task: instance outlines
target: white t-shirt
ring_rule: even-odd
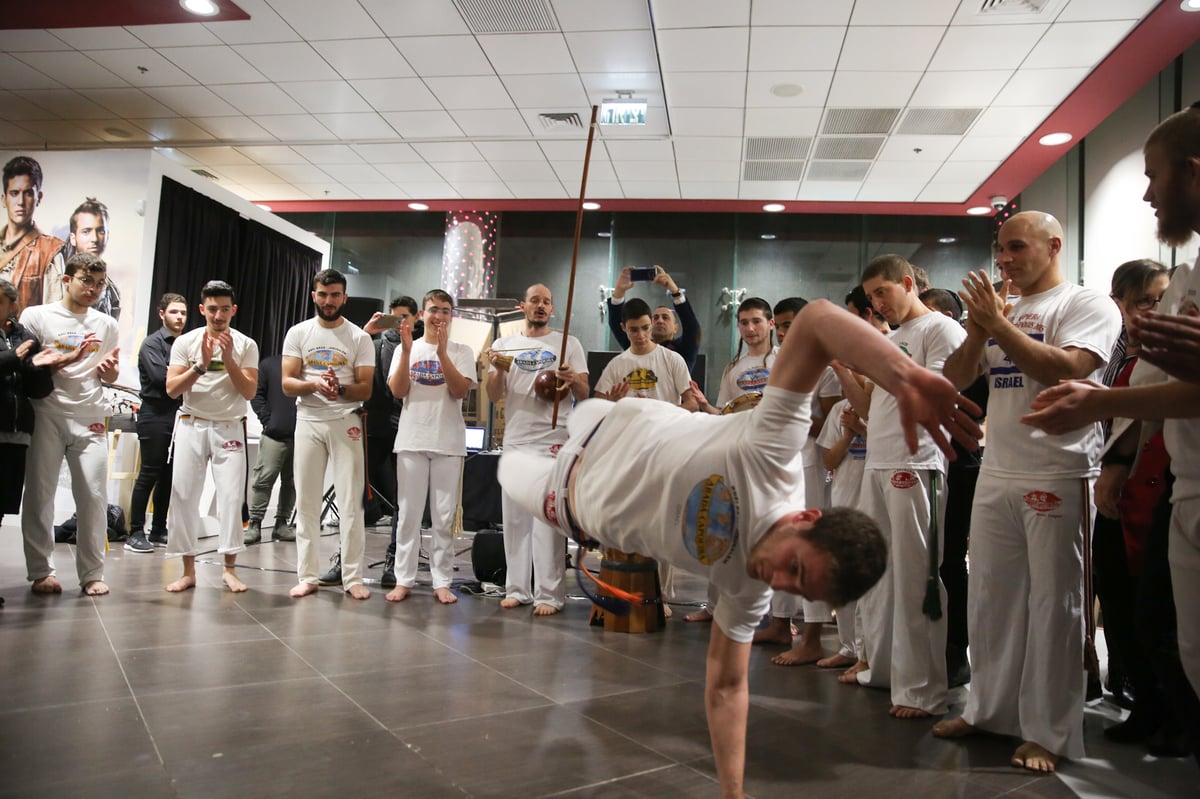
[[[359,367],[375,367],[374,349],[369,336],[356,325],[343,317],[341,324],[333,328],[322,327],[315,316],[292,327],[285,335],[282,356],[299,358],[302,364],[300,377],[304,380],[316,380],[332,366],[341,386],[348,386],[357,382],[354,371]],[[316,392],[297,398],[297,419],[313,421],[328,421],[340,419],[360,407],[362,402],[342,399],[330,400]]]
[[[868,437],[870,444],[866,464],[867,469],[928,469],[946,472],[946,459],[927,431],[919,429],[917,453],[911,453],[905,441],[897,403],[893,396],[876,386],[872,392],[868,422]],[[918,365],[940,375],[946,360],[965,340],[967,334],[961,324],[940,313],[929,312],[908,321],[889,334],[888,338]]]
[[[769,607],[770,588],[747,574],[748,553],[772,525],[797,505],[793,498],[803,496],[803,471],[788,468],[796,454],[794,443],[805,439],[810,421],[810,396],[770,387],[754,411],[726,416],[695,414],[663,402],[630,398],[611,404],[606,419],[587,445],[575,484],[574,506],[580,527],[601,542],[627,552],[647,554],[707,579],[722,592],[714,619],[732,640],[748,643],[759,620]]]
[[[744,394],[764,391],[769,376],[779,348],[773,348],[767,355],[744,355],[734,362],[724,371],[718,392],[717,407],[721,408],[733,399]]]
[[[620,380],[628,380],[630,388],[626,396],[657,399],[679,405],[680,397],[689,387],[690,376],[685,362],[679,354],[664,347],[655,345],[651,352],[643,355],[635,355],[631,349],[627,349],[612,359],[605,368],[595,387],[596,392],[607,393]]]
[[[217,345],[204,375],[200,376],[182,396],[181,413],[215,421],[232,421],[247,416],[247,400],[237,390],[225,369],[224,354]],[[172,345],[169,362],[170,366],[181,366],[190,368],[201,359],[202,337],[207,334],[206,328],[202,327],[179,336]],[[231,327],[229,331],[234,343],[232,360],[244,369],[258,369],[259,351],[256,342]]]
[[[1046,387],[1027,376],[1012,362],[994,340],[989,340],[983,358],[988,374],[989,395],[988,410],[989,433],[982,465],[982,472],[1004,477],[1025,477],[1031,474],[1049,477],[1076,477],[1093,476],[1099,473],[1098,457],[1103,438],[1101,425],[1096,424],[1062,435],[1047,435],[1033,427],[1020,423],[1020,417],[1030,412],[1034,397]],[[1099,357],[1099,367],[1088,377],[1098,381],[1122,326],[1121,314],[1110,298],[1098,292],[1065,282],[1044,292],[1014,299],[1008,318],[1015,326],[1036,340],[1059,348],[1074,347],[1092,352]]]
[[[436,345],[422,339],[413,342],[409,366],[410,389],[406,396],[395,439],[394,452],[424,452],[432,454],[465,456],[465,423],[462,410],[462,399],[455,399],[448,389]],[[447,344],[447,354],[457,370],[473,386],[477,384],[474,354],[467,345],[450,340]],[[396,373],[404,359],[399,349],[393,356],[389,378]]]
[[[1172,498],[1172,503],[1200,498],[1200,418],[1165,419],[1163,431],[1165,444],[1172,458],[1171,470],[1175,477]],[[1195,314],[1200,306],[1200,270],[1182,266],[1177,271],[1177,278],[1172,281],[1170,293],[1179,298],[1159,308],[1161,313]]]
[[[856,433],[850,443],[848,451],[843,459],[831,473],[831,504],[836,507],[849,507],[858,508],[865,468],[867,453],[866,441],[861,435]],[[827,449],[831,449],[841,440],[844,430],[840,420],[842,411],[851,406],[848,400],[841,400],[833,406],[822,430],[817,439],[818,444]]]
[[[495,350],[507,350],[513,359],[506,376],[504,445],[522,445],[561,442],[566,440],[566,421],[569,417],[573,401],[570,393],[559,402],[558,427],[551,429],[553,403],[539,398],[533,392],[533,384],[538,372],[557,369],[559,354],[562,350],[562,332],[551,330],[545,336],[532,337],[520,334],[500,338],[492,345]],[[567,365],[577,373],[587,374],[586,358],[581,343],[573,336],[569,336],[566,356]],[[498,370],[494,365],[489,368],[489,373]]]
[[[98,372],[99,364],[118,346],[118,326],[114,319],[90,308],[83,314],[72,313],[59,302],[29,307],[20,315],[20,322],[37,337],[42,347],[58,352],[74,352],[86,333],[95,333],[100,340],[88,356],[53,373],[54,391],[46,398],[31,400],[37,414],[50,413],[64,418],[100,420],[109,414],[104,402],[102,381]]]

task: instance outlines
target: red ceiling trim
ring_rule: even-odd
[[[180,23],[194,23],[248,20],[251,16],[230,0],[213,0],[220,10],[214,16],[199,16],[186,11],[177,0],[108,0],[101,2],[94,0],[35,0],[28,2],[6,4],[5,16],[0,28],[13,30],[129,26]]]
[[[616,212],[763,213],[763,205],[772,200],[748,200],[594,199],[601,204],[601,210],[588,213]],[[786,213],[930,215],[962,215],[963,205],[948,203],[919,203],[781,201],[786,207]],[[540,199],[498,199],[456,200],[420,200],[435,212],[463,210],[573,212],[577,210],[577,199],[546,200]],[[417,200],[340,200],[274,201],[262,200],[274,212],[413,212],[407,204]]]

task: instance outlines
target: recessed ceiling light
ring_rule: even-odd
[[[783,83],[772,86],[770,90],[772,94],[778,97],[787,98],[794,97],[800,95],[804,90],[802,85],[793,83]]]
[[[193,14],[201,16],[213,16],[219,13],[219,8],[213,0],[180,0],[180,4],[184,9]]]
[[[1064,144],[1072,140],[1073,136],[1067,132],[1055,132],[1043,136],[1039,138],[1039,143],[1045,146],[1054,146]]]
[[[976,206],[967,209],[966,213],[970,215],[984,215],[992,213],[993,209],[989,206]]]
[[[424,211],[429,209],[429,206],[427,204],[418,202],[411,202],[407,204],[411,210],[420,211]]]
[[[760,239],[765,240],[774,240],[777,238],[776,234],[770,233],[760,233]]]
[[[1181,9],[1187,12],[1195,12],[1200,11],[1200,0],[1182,0]]]
[[[582,203],[582,208],[585,210],[597,210],[601,207],[600,203],[592,201],[587,201]]]
[[[612,234],[610,231],[601,231],[597,233],[598,237],[606,238],[610,238]]]
[[[938,243],[945,244],[949,244],[954,243],[958,240],[954,237],[942,237],[938,239]]]
[[[272,209],[269,205],[260,203],[255,204],[258,208],[271,213]]]
[[[107,127],[103,129],[105,133],[116,138],[131,138],[133,134],[127,130],[117,127]]]
[[[769,203],[762,206],[763,211],[773,213],[785,210],[785,205],[781,203]]]

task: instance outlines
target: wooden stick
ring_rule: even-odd
[[[567,302],[562,333],[562,343],[559,358],[559,369],[565,367],[570,322],[572,310],[583,217],[590,160],[598,116],[599,106],[593,104],[578,202]],[[552,415],[552,429],[556,428],[561,394],[556,390]]]

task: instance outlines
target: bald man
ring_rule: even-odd
[[[1054,771],[1060,757],[1080,758],[1083,754],[1084,671],[1083,554],[1102,437],[1098,424],[1062,435],[1044,436],[1019,422],[1040,390],[1064,379],[1098,378],[1121,328],[1121,314],[1108,296],[1064,281],[1060,262],[1064,235],[1055,217],[1031,210],[1011,217],[999,231],[995,260],[1005,278],[998,292],[984,271],[969,274],[960,293],[968,312],[967,339],[945,363],[943,374],[961,389],[987,373],[989,386],[989,436],[972,511],[970,534],[971,576],[968,591],[968,621],[973,675],[969,697],[962,718],[937,723],[933,734],[946,738],[964,737],[980,730],[1021,738],[1011,764],[1035,771]],[[1020,297],[1007,307],[1009,288],[1019,289]]]

